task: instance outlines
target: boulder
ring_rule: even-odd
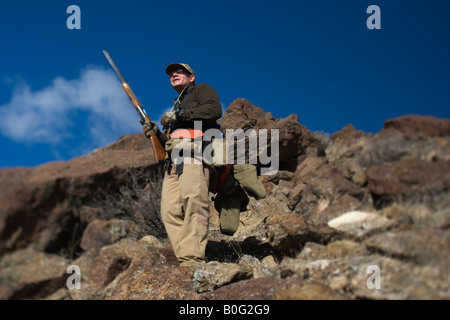
[[[195,269],[192,280],[194,289],[195,291],[200,293],[214,290],[224,285],[238,281],[251,278],[253,274],[253,269],[248,265],[242,264],[210,262]]]
[[[355,236],[362,236],[367,234],[367,233],[376,231],[376,230],[388,227],[394,223],[387,218],[383,216],[378,214],[359,211],[352,211],[344,214],[328,222],[329,226],[342,232],[351,234]]]
[[[91,219],[123,217],[129,220],[135,219],[142,223],[141,213],[136,209],[143,204],[133,201],[133,197],[144,195],[146,184],[153,184],[155,190],[146,195],[149,203],[160,196],[161,172],[155,163],[148,140],[142,133],[120,138],[117,143],[95,151],[88,155],[65,162],[53,162],[33,168],[21,168],[0,170],[0,181],[2,185],[0,216],[0,254],[32,245],[38,250],[54,253],[62,251],[73,258],[76,252],[80,253],[79,239]],[[146,212],[146,216],[152,220],[155,228],[155,235],[165,234],[161,224],[158,220],[159,206],[145,208],[154,212]],[[128,193],[124,194],[123,189],[128,184]],[[145,178],[140,177],[144,171],[148,171]],[[90,208],[88,215],[86,208]],[[78,238],[78,243],[73,242]]]
[[[3,255],[0,260],[0,299],[4,300],[11,299],[41,299],[51,294],[58,289],[66,286],[66,282],[70,274],[66,273],[71,261],[57,255],[36,251],[30,248],[26,249],[22,249]]]

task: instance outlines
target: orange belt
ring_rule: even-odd
[[[169,134],[170,138],[188,138],[195,139],[195,138],[203,136],[204,134],[201,130],[185,129],[178,129],[173,132],[174,133]]]

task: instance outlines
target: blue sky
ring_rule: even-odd
[[[63,161],[85,154],[116,141],[120,136],[142,131],[138,117],[103,55],[102,50],[108,50],[151,118],[159,123],[160,117],[171,105],[171,100],[176,94],[164,73],[165,65],[174,62],[186,62],[196,71],[197,83],[206,82],[215,88],[225,109],[235,98],[245,98],[280,119],[294,113],[309,130],[332,134],[350,123],[357,129],[374,133],[379,132],[385,120],[407,114],[431,115],[442,118],[450,118],[450,0],[413,1],[399,0],[354,0],[266,1],[260,0],[196,1],[36,0],[2,2],[0,11],[0,167],[34,166],[51,161]],[[81,29],[68,30],[66,22],[71,15],[65,12],[70,5],[77,5],[81,10]],[[381,12],[381,29],[368,30],[366,22],[371,15],[365,12],[370,5],[378,5]]]

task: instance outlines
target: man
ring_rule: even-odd
[[[183,163],[173,163],[171,155],[174,138],[177,130],[183,129],[194,133],[194,122],[201,122],[203,132],[210,128],[216,128],[216,120],[222,116],[222,111],[220,101],[216,91],[206,83],[195,85],[195,73],[189,65],[180,63],[172,63],[164,70],[170,78],[170,82],[175,91],[179,94],[171,111],[165,113],[161,121],[165,131],[165,135],[154,128],[158,137],[166,148],[168,164],[163,183],[161,199],[161,216],[173,249],[181,266],[189,266],[204,262],[209,222],[209,210],[210,204],[208,187],[210,175],[209,168],[199,161],[193,161],[193,154],[183,156]]]

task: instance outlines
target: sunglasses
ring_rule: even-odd
[[[181,69],[174,71],[169,74],[170,78],[174,76],[176,74],[186,74],[186,75],[188,74],[185,70]]]

